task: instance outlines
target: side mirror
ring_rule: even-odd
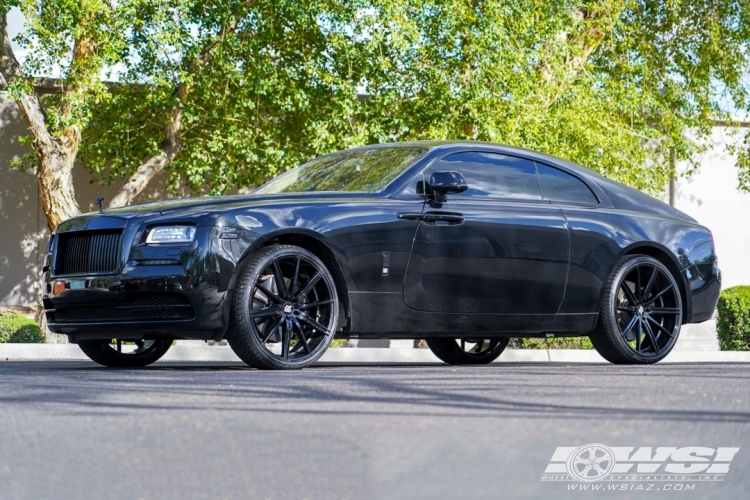
[[[467,190],[468,186],[466,181],[462,174],[458,172],[435,172],[432,173],[429,185],[433,193],[436,202],[443,203],[447,201],[447,194],[461,193]]]

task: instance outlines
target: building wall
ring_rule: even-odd
[[[695,218],[702,224],[710,228],[714,236],[720,267],[722,271],[722,288],[738,285],[750,285],[750,193],[737,191],[738,179],[734,158],[725,152],[726,145],[741,141],[749,129],[744,129],[738,134],[722,127],[716,127],[711,137],[707,151],[699,157],[700,169],[693,177],[677,181],[675,206]],[[678,170],[684,170],[686,165],[678,165]]]

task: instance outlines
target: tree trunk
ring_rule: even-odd
[[[46,148],[38,147],[36,149],[39,165],[37,175],[40,198],[50,231],[52,231],[63,221],[79,214],[80,210],[76,200],[72,176],[72,170],[75,159],[75,153],[66,153],[58,147],[53,147],[51,151],[45,151]]]
[[[32,89],[14,97],[24,116],[34,140],[34,149],[38,162],[37,175],[40,193],[40,197],[50,231],[54,230],[60,222],[81,213],[76,200],[72,177],[72,170],[80,141],[80,129],[77,125],[65,128],[59,136],[53,136],[48,129],[45,111],[38,96]],[[7,83],[12,84],[18,79],[24,78],[19,64],[13,52],[7,30],[7,21],[6,14],[0,12],[0,72]],[[76,40],[75,53],[82,54],[80,46],[89,46]],[[75,87],[66,92],[76,92]]]

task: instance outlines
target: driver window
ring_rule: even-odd
[[[483,198],[506,199],[538,200],[542,199],[536,168],[533,161],[501,154],[482,152],[464,152],[449,155],[432,164],[424,173],[424,178],[428,183],[432,173],[436,171],[455,171],[461,173],[467,181],[468,189],[462,193],[451,194],[448,198]],[[405,194],[422,194],[421,175],[410,183]]]

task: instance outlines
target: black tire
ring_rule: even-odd
[[[104,340],[90,340],[88,341],[79,341],[78,346],[93,361],[104,366],[122,368],[144,367],[157,361],[168,351],[172,344],[173,340],[136,340],[134,350],[122,349],[122,343],[118,341]],[[134,341],[123,341],[129,343]]]
[[[679,335],[683,314],[682,298],[675,278],[663,264],[650,256],[640,255],[630,255],[622,258],[615,266],[605,285],[598,322],[590,337],[592,343],[601,356],[614,364],[653,364],[665,358],[673,348]]]
[[[490,363],[500,356],[509,343],[510,338],[482,339],[471,339],[427,338],[426,343],[435,356],[446,363],[453,365],[486,364]]]
[[[336,332],[339,314],[339,301],[333,277],[321,260],[312,253],[302,248],[289,245],[276,245],[262,248],[252,255],[242,269],[236,285],[227,340],[235,353],[248,365],[261,369],[300,369],[311,365],[321,357],[329,346]]]

